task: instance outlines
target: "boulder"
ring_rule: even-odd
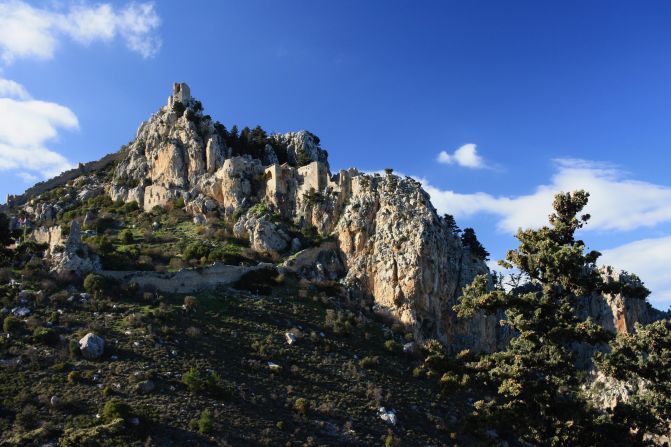
[[[202,225],[206,223],[207,221],[207,219],[205,215],[200,213],[198,214],[196,214],[193,218],[193,223],[197,225]]]
[[[380,407],[378,411],[378,414],[381,419],[386,422],[390,425],[395,426],[397,423],[397,417],[395,411],[392,409],[388,410],[384,407]]]
[[[258,252],[265,253],[276,256],[287,248],[290,238],[284,230],[276,223],[271,221],[265,216],[258,217],[249,213],[241,217],[235,225],[233,231],[236,237],[249,239],[251,248]]]
[[[84,358],[92,360],[100,358],[104,352],[104,348],[105,344],[104,339],[100,337],[93,333],[89,333],[79,340],[79,347],[82,354]]]
[[[296,344],[298,341],[297,336],[290,332],[288,332],[284,334],[288,344],[291,345]]]
[[[16,307],[11,310],[12,315],[19,317],[25,317],[31,314],[31,310],[29,308],[21,306],[22,307]]]
[[[155,383],[151,380],[145,380],[136,384],[135,389],[137,393],[142,394],[148,394],[154,391],[155,387]]]

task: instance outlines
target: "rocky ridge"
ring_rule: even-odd
[[[341,279],[351,298],[370,305],[377,312],[407,325],[418,340],[436,338],[454,349],[495,350],[507,336],[500,333],[497,318],[477,316],[469,320],[458,320],[452,310],[465,286],[477,275],[490,273],[485,262],[473,254],[452,231],[430,202],[430,197],[415,179],[398,177],[390,170],[384,175],[368,175],[354,169],[342,170],[334,175],[330,171],[327,152],[321,148],[319,139],[308,131],[294,132],[261,138],[251,136],[252,148],[236,147],[233,141],[239,137],[204,113],[201,103],[191,97],[189,86],[176,83],[166,105],[140,126],[135,139],[120,153],[111,179],[104,181],[92,175],[76,180],[82,184],[82,193],[95,194],[103,190],[115,201],[135,202],[146,211],[182,199],[186,209],[200,222],[219,216],[236,219],[234,235],[248,239],[253,250],[278,258],[301,249],[285,230],[283,221],[336,240],[336,252],[346,269]],[[645,302],[621,293],[611,295],[589,297],[584,307],[586,316],[591,316],[609,330],[631,331],[634,323],[654,320],[654,312]],[[43,204],[29,209],[37,220],[48,218],[58,205]],[[85,266],[89,271],[100,267],[94,264]]]

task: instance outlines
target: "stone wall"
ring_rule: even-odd
[[[151,211],[155,206],[163,206],[167,204],[171,198],[170,193],[168,189],[162,186],[158,185],[151,185],[144,188],[144,202],[143,209],[147,212]]]
[[[128,271],[101,271],[100,275],[117,280],[125,284],[136,283],[142,287],[150,287],[166,293],[194,293],[200,291],[233,284],[248,272],[274,267],[273,264],[262,263],[256,266],[235,266],[216,263],[208,267],[193,269],[184,269],[177,272],[150,272]]]

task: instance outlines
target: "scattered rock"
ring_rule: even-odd
[[[137,393],[142,394],[148,394],[154,391],[155,387],[155,383],[151,380],[145,380],[136,384],[135,389]]]
[[[392,409],[388,410],[384,407],[380,407],[378,411],[378,413],[381,419],[391,425],[396,425],[397,423],[397,417],[395,411]]]
[[[410,343],[405,343],[403,346],[403,352],[407,354],[414,354],[416,351],[416,346],[415,342],[408,342]]]
[[[292,345],[298,342],[297,336],[290,332],[286,332],[285,335],[287,342],[290,345]]]
[[[203,214],[196,214],[193,218],[193,223],[198,225],[202,225],[206,223],[207,221],[207,219],[205,215]]]
[[[101,357],[104,351],[104,339],[100,337],[93,333],[89,333],[79,340],[79,344],[80,350],[85,359],[97,359]]]
[[[14,316],[21,317],[25,317],[31,314],[31,310],[29,308],[25,307],[16,307],[11,310],[11,312]]]
[[[61,398],[55,395],[51,397],[50,402],[51,406],[55,408],[60,408],[62,407],[64,402],[63,401]]]

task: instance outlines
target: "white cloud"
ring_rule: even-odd
[[[19,99],[30,99],[30,96],[25,88],[20,84],[14,81],[5,79],[0,79],[0,97],[5,97]]]
[[[39,177],[28,172],[20,172],[16,174],[19,177],[25,182],[28,183],[35,183],[38,179],[39,181]]]
[[[437,158],[437,162],[445,164],[458,164],[459,166],[477,169],[481,169],[487,167],[482,157],[477,152],[477,146],[474,144],[465,144],[457,149],[452,155],[445,151],[441,151]]]
[[[671,236],[658,238],[638,240],[609,250],[602,251],[601,263],[605,265],[611,265],[618,269],[622,269],[638,275],[649,289],[654,291],[648,300],[657,308],[668,307],[671,303]]]
[[[25,170],[18,175],[27,180],[31,174],[24,171],[37,171],[44,177],[52,176],[72,167],[66,158],[59,154],[46,148],[46,143],[57,138],[59,129],[67,129],[72,130],[78,128],[78,119],[70,109],[61,105],[49,102],[33,100],[23,86],[13,81],[0,80],[0,93],[13,94],[14,98],[10,97],[0,98],[0,114],[3,118],[0,122],[0,171],[18,169]],[[3,91],[3,86],[7,86]]]
[[[515,232],[518,228],[539,227],[547,223],[547,217],[551,211],[552,199],[557,192],[584,189],[590,193],[590,201],[585,211],[593,215],[585,230],[630,230],[643,227],[652,227],[658,224],[671,221],[671,187],[630,179],[613,165],[574,159],[555,160],[556,171],[548,185],[539,185],[532,194],[517,196],[496,196],[483,192],[463,194],[448,190],[441,190],[423,180],[424,187],[430,195],[434,204],[440,212],[452,214],[456,217],[466,217],[481,213],[499,215],[498,230],[506,232]]]
[[[161,21],[155,10],[153,3],[131,3],[118,10],[108,3],[93,5],[87,5],[83,3],[71,3],[69,9],[65,12],[55,9],[36,8],[23,1],[17,0],[0,1],[0,54],[6,65],[19,58],[51,59],[61,38],[65,36],[85,45],[98,41],[109,42],[118,37],[124,41],[129,49],[138,53],[146,58],[155,55],[161,45],[160,37],[156,33]]]

